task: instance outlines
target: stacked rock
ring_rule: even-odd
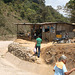
[[[30,61],[31,62],[35,62],[36,61],[36,57],[34,56],[33,56],[32,52],[29,47],[24,47],[18,43],[11,43],[8,47],[8,51],[19,58],[23,60]]]

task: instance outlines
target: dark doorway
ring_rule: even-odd
[[[42,29],[38,29],[37,28],[36,33],[37,38],[39,36],[41,39],[42,37]]]

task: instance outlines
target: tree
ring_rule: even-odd
[[[13,1],[15,0],[2,0],[6,3],[8,3]]]
[[[29,21],[33,23],[36,21],[36,11],[29,8],[26,10],[26,15]]]
[[[71,9],[70,10],[71,16],[71,22],[74,22],[75,24],[75,0],[71,0],[66,4],[67,8]]]
[[[4,27],[5,25],[5,21],[6,23],[5,18],[0,12],[0,27]]]
[[[20,15],[22,18],[23,20],[25,16],[25,11],[23,10],[21,10]]]

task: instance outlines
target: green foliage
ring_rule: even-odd
[[[25,15],[25,11],[23,10],[21,10],[20,15],[24,20]]]
[[[70,10],[71,14],[71,20],[70,18],[71,22],[74,22],[75,24],[75,0],[71,0],[65,5],[70,9],[72,10]]]
[[[36,11],[29,8],[26,10],[26,15],[28,20],[33,23],[35,23],[35,21]]]
[[[4,16],[0,13],[0,27],[4,27],[5,25],[6,20],[5,20]]]
[[[21,17],[18,17],[18,20],[22,20]]]
[[[75,0],[70,0],[67,4],[66,3],[67,7],[71,9],[75,9]]]
[[[6,3],[8,3],[13,1],[15,0],[2,0]]]
[[[64,17],[54,9],[50,6],[45,6],[45,0],[0,0],[0,31],[1,29],[0,35],[12,34],[16,32],[16,27],[12,25],[14,24],[11,23],[16,22],[25,22],[23,21],[28,22],[35,23],[50,22],[69,22],[69,19],[68,19]],[[28,27],[27,30],[29,29]]]
[[[32,2],[32,6],[30,8],[36,11],[40,10],[40,9],[37,3]]]
[[[8,18],[11,14],[9,11],[7,14]]]
[[[54,9],[50,6],[45,6],[45,0],[4,0],[7,4],[8,2],[9,9],[12,13],[14,9],[15,11],[15,13],[19,13],[21,18],[24,19],[28,20],[28,21],[33,23],[40,22],[66,22],[64,21],[68,22],[66,18],[65,18]],[[6,15],[9,16],[9,15],[10,14]]]

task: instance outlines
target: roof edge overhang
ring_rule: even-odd
[[[60,22],[45,22],[43,23],[13,23],[16,25],[46,25],[59,24],[63,24],[74,25],[70,23]]]

